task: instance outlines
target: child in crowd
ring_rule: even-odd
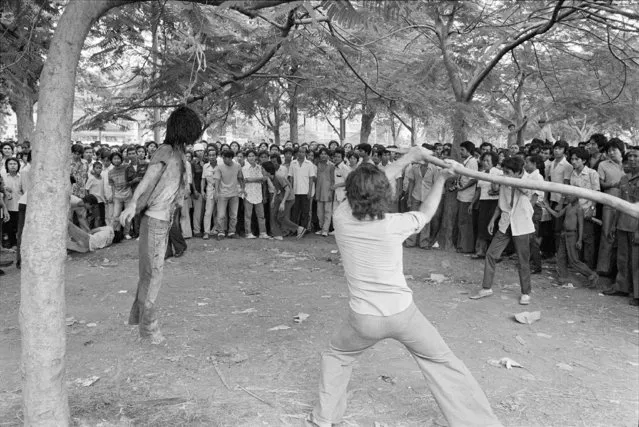
[[[127,179],[127,173],[128,165],[123,163],[123,156],[118,152],[113,152],[110,157],[113,167],[109,173],[109,183],[111,190],[113,201],[113,227],[116,233],[119,231],[121,226],[120,223],[115,221],[127,206],[132,196],[131,188]],[[127,240],[131,239],[129,232],[130,224],[125,224],[124,229],[125,237]]]
[[[590,288],[597,286],[598,275],[593,271],[584,263],[579,260],[578,251],[582,250],[584,227],[584,210],[577,197],[572,195],[563,197],[567,203],[558,210],[552,209],[548,204],[544,202],[543,207],[547,209],[555,218],[563,218],[563,224],[557,249],[557,262],[558,280],[560,284],[566,284],[568,276],[568,265],[588,278]]]
[[[102,227],[106,225],[105,220],[106,213],[105,212],[105,187],[102,175],[103,166],[101,162],[95,161],[92,165],[91,172],[87,180],[85,187],[88,193],[94,195],[98,201],[97,210],[97,214],[95,218],[94,228],[98,227]]]

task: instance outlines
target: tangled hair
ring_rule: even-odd
[[[361,165],[348,175],[345,183],[346,195],[354,217],[359,220],[363,220],[369,217],[373,219],[384,219],[390,205],[392,192],[390,184],[384,172],[383,172],[374,165],[365,163]]]
[[[202,132],[202,124],[197,114],[191,109],[187,107],[180,107],[172,112],[167,122],[166,135],[164,143],[168,144],[175,148],[180,148],[183,152],[185,145],[194,143],[200,136]]]
[[[592,140],[592,141],[596,143],[597,146],[600,151],[604,149],[605,146],[608,141],[606,137],[602,134],[600,133],[596,133],[591,135],[588,141]]]

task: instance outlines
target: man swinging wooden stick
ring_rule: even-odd
[[[346,409],[347,389],[354,361],[367,349],[382,339],[392,338],[404,344],[415,359],[449,425],[453,427],[487,426],[501,426],[480,386],[462,361],[456,357],[433,326],[423,315],[413,302],[412,293],[406,282],[403,272],[403,241],[428,223],[437,210],[446,178],[454,175],[454,168],[448,165],[440,171],[431,191],[418,210],[401,214],[388,213],[393,199],[391,186],[404,167],[414,162],[425,162],[430,152],[417,146],[382,172],[375,165],[363,164],[349,174],[345,184],[347,198],[335,211],[333,217],[336,241],[341,254],[350,296],[348,316],[331,340],[329,350],[322,354],[319,402],[305,421],[306,426],[329,427],[342,421]]]

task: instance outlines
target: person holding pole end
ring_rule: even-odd
[[[341,254],[350,296],[348,313],[344,322],[330,341],[329,349],[322,354],[319,390],[319,401],[312,412],[304,421],[307,426],[329,427],[342,421],[346,409],[347,389],[354,362],[368,348],[383,339],[392,338],[404,344],[414,357],[449,425],[453,427],[486,426],[501,426],[479,385],[462,361],[456,357],[433,326],[415,305],[403,273],[403,240],[420,230],[431,220],[439,205],[445,180],[455,174],[450,164],[439,172],[431,190],[417,211],[399,214],[388,213],[393,199],[392,184],[407,164],[425,161],[430,152],[423,147],[415,147],[383,171],[373,165],[363,164],[349,174],[346,180],[346,199],[334,212],[333,220],[336,241]]]

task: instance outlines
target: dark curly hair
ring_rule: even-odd
[[[373,219],[384,219],[386,213],[389,209],[392,193],[390,184],[384,172],[378,169],[375,165],[366,163],[361,165],[348,175],[345,183],[346,195],[352,211],[353,216],[359,220],[363,220],[369,217]]]

